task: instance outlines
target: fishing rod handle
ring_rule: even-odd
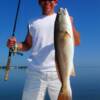
[[[10,51],[9,49],[9,52],[8,59],[6,67],[5,72],[4,80],[7,81],[9,77],[9,73],[11,60],[11,55],[12,53]]]

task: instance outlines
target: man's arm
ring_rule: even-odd
[[[76,29],[73,23],[73,18],[71,17],[70,16],[71,20],[72,26],[74,37],[74,42],[75,46],[81,45],[80,44],[80,34]]]
[[[19,51],[28,51],[32,46],[32,36],[30,32],[28,30],[27,35],[24,41],[24,42],[17,43],[16,38],[17,37],[12,37],[8,39],[7,43],[7,47],[10,48],[14,47],[16,44],[16,49]]]
[[[32,46],[32,36],[30,32],[28,30],[27,35],[24,41],[25,42],[17,43],[18,45],[18,50],[21,51],[28,51]]]

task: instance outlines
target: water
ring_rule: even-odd
[[[76,70],[77,75],[74,79],[73,77],[72,79],[71,83],[72,81],[73,96],[73,100],[100,100],[100,68],[95,66],[93,67],[78,67]]]
[[[100,68],[95,66],[93,67],[77,67],[76,70],[76,77],[71,78],[71,82],[73,94],[73,100],[100,100],[100,76],[99,78],[100,74]],[[0,100],[21,100],[22,93],[23,89],[26,76],[26,69],[11,69],[10,72],[9,79],[8,81],[4,81],[4,71],[5,71],[4,69],[0,69]],[[45,100],[49,100],[48,93]]]
[[[2,69],[4,70],[0,70],[0,100],[21,100],[22,91],[24,86],[25,79],[26,75],[25,73],[26,71],[22,69],[17,69],[19,70],[15,69],[12,69],[10,70],[9,79],[8,81],[4,81],[4,71],[6,70]]]

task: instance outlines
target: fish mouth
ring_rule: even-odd
[[[61,14],[66,15],[67,13],[67,8],[59,8],[58,13],[60,16]]]
[[[63,8],[59,8],[58,13],[58,14],[62,14],[62,13],[64,9]]]

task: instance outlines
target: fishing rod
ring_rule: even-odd
[[[8,58],[6,66],[5,73],[4,80],[8,80],[9,76],[9,72],[10,68],[11,58],[12,54],[16,54],[15,53],[20,55],[24,55],[22,53],[18,52],[14,49],[16,49],[15,45],[14,47],[9,49]],[[18,16],[20,5],[21,0],[19,0],[18,3],[16,14],[14,22],[14,24],[12,33],[12,37],[16,36],[15,35],[16,25],[17,24]]]

